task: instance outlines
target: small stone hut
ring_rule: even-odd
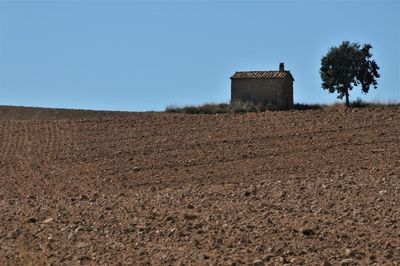
[[[293,83],[294,79],[290,72],[291,71],[285,71],[283,62],[279,66],[279,71],[253,71],[237,72],[230,77],[231,81],[231,102],[240,101],[249,101],[256,104],[260,104],[266,107],[276,109],[289,109],[293,107]]]

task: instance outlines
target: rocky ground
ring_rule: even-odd
[[[220,115],[189,115],[154,113],[106,113],[20,109],[3,107],[0,114],[0,265],[145,265],[238,265],[242,264],[267,265],[400,265],[400,107],[352,109],[335,108],[322,110],[294,111]]]

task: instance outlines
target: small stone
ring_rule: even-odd
[[[356,264],[354,260],[350,258],[346,258],[348,259],[343,259],[340,263],[340,265],[345,266],[353,265]]]
[[[30,200],[35,200],[36,198],[36,196],[32,194],[30,196],[29,194],[26,198]]]
[[[31,223],[36,223],[37,221],[37,219],[33,217],[32,217],[28,219],[28,222]]]
[[[53,222],[54,218],[49,218],[45,220],[44,219],[43,224],[45,224]]]
[[[264,266],[265,264],[263,260],[257,260],[253,262],[253,266]]]
[[[87,245],[83,242],[81,242],[77,244],[77,248],[79,249],[84,247]]]
[[[315,235],[315,230],[310,228],[305,228],[301,230],[301,231],[303,235],[308,236]]]
[[[188,220],[192,220],[197,218],[197,215],[189,213],[184,213],[183,218]]]
[[[168,237],[170,237],[174,235],[175,235],[176,231],[176,228],[172,228],[167,234]]]
[[[16,239],[20,234],[20,230],[18,228],[14,230],[8,234],[8,238],[12,239]]]
[[[265,248],[266,247],[262,244],[261,244],[257,246],[255,250],[257,251],[255,252],[263,252]]]
[[[82,261],[89,261],[92,259],[88,256],[82,255],[80,256],[78,256],[77,259],[79,261],[82,263]]]
[[[79,199],[82,200],[87,200],[88,199],[87,195],[83,194],[82,194]]]
[[[172,216],[167,216],[165,219],[166,222],[169,222],[174,223],[175,222],[175,218]]]
[[[387,190],[382,190],[380,191],[379,192],[379,196],[382,196],[386,194],[387,192]]]
[[[353,255],[353,251],[349,248],[346,248],[345,251],[345,255],[348,256],[352,256]]]

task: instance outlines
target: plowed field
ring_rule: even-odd
[[[291,264],[296,265],[400,265],[400,108],[333,109],[220,115],[188,115],[157,113],[109,113],[11,108],[3,107],[0,111],[0,264],[9,265],[43,264],[64,265],[140,265],[144,264],[161,265],[238,265],[242,264],[269,265]]]

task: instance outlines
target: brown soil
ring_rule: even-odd
[[[2,107],[0,112],[0,265],[51,264],[57,265],[170,264],[174,265],[199,264],[235,264],[278,265],[288,263],[296,265],[338,265],[376,264],[400,265],[400,108],[346,109],[252,113],[240,115],[187,115],[156,113],[106,113],[71,111],[58,111]]]

